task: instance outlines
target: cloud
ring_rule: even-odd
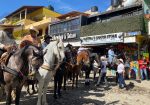
[[[47,1],[53,4],[56,4],[56,10],[59,11],[66,12],[75,10],[73,7],[66,3],[61,0],[49,0]]]

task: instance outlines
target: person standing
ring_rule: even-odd
[[[48,35],[45,35],[44,38],[44,42],[42,44],[42,49],[44,49],[50,42],[52,38],[52,37]]]
[[[124,69],[123,59],[119,59],[118,64],[117,70],[118,74],[119,88],[121,88],[121,89],[125,87],[126,87],[125,80],[124,79],[125,67]]]
[[[146,71],[147,66],[147,62],[145,58],[145,57],[142,56],[140,60],[137,62],[139,62],[139,66],[141,75],[141,79],[144,80],[144,74],[145,76],[148,81],[147,69]]]
[[[115,54],[113,50],[113,46],[110,46],[110,49],[108,51],[108,61],[110,65],[113,61],[113,57],[114,59]]]
[[[126,62],[125,60],[125,78],[128,79],[129,79],[129,75],[130,67],[130,58],[127,58]]]
[[[101,59],[101,65],[100,70],[101,68],[101,73],[100,74],[96,85],[99,86],[99,85],[101,81],[103,76],[105,83],[105,85],[108,86],[107,77],[106,79],[107,67],[107,63],[106,58],[102,56]]]
[[[22,48],[27,45],[33,45],[39,47],[40,47],[40,41],[37,36],[39,33],[39,31],[35,28],[32,26],[31,25],[29,32],[30,30],[30,34],[23,37],[23,38],[20,44],[20,48]]]

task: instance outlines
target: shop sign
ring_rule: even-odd
[[[124,43],[135,43],[136,41],[136,37],[134,36],[132,37],[124,37]]]
[[[54,38],[52,39],[59,39],[57,38],[64,40],[70,39],[77,38],[77,33],[73,32],[69,32],[67,33],[59,34],[51,36]]]
[[[139,31],[135,32],[130,32],[124,33],[124,37],[131,37],[139,35],[141,35],[141,32]]]
[[[101,35],[97,35],[85,37],[81,37],[82,44],[97,44],[112,43],[123,42],[123,32],[119,32],[121,33],[114,33]]]

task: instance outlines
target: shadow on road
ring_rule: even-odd
[[[48,89],[47,96],[47,98],[49,105],[103,105],[107,104],[106,105],[116,104],[120,101],[116,101],[106,104],[106,102],[101,98],[105,96],[105,95],[103,91],[106,91],[111,89],[111,87],[104,87],[102,86],[98,87],[91,83],[91,85],[90,86],[86,86],[85,87],[84,82],[85,81],[81,80],[79,82],[79,87],[77,88],[72,89],[71,85],[67,87],[67,90],[66,91],[62,91],[62,97],[58,99],[57,100],[53,98],[53,90],[52,88]],[[20,105],[36,105],[37,101],[37,94],[35,95],[29,96],[25,96],[24,97],[25,93],[22,93],[22,96],[20,101]],[[0,104],[1,105],[6,105],[4,104]]]

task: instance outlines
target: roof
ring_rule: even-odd
[[[123,7],[111,10],[100,13],[95,15],[90,16],[88,17],[93,17],[107,14],[118,12],[118,11],[130,9],[136,7],[142,7],[142,4],[134,4],[136,5],[126,6],[128,7]]]
[[[21,26],[19,25],[7,25],[1,24],[0,26],[0,30],[1,30],[9,28],[16,28]]]
[[[50,25],[55,25],[56,24],[65,22],[71,20],[79,18],[79,16],[75,17],[74,17],[67,19],[56,21],[51,23]]]
[[[88,16],[90,15],[82,12],[75,11],[71,11],[73,12],[70,12],[66,14],[59,16],[58,19],[66,19],[68,17],[75,17],[81,15]]]
[[[26,9],[28,10],[28,13],[32,13],[31,12],[44,7],[45,6],[23,6],[13,12],[6,16],[5,18],[8,18],[14,14],[15,14],[20,11]]]

